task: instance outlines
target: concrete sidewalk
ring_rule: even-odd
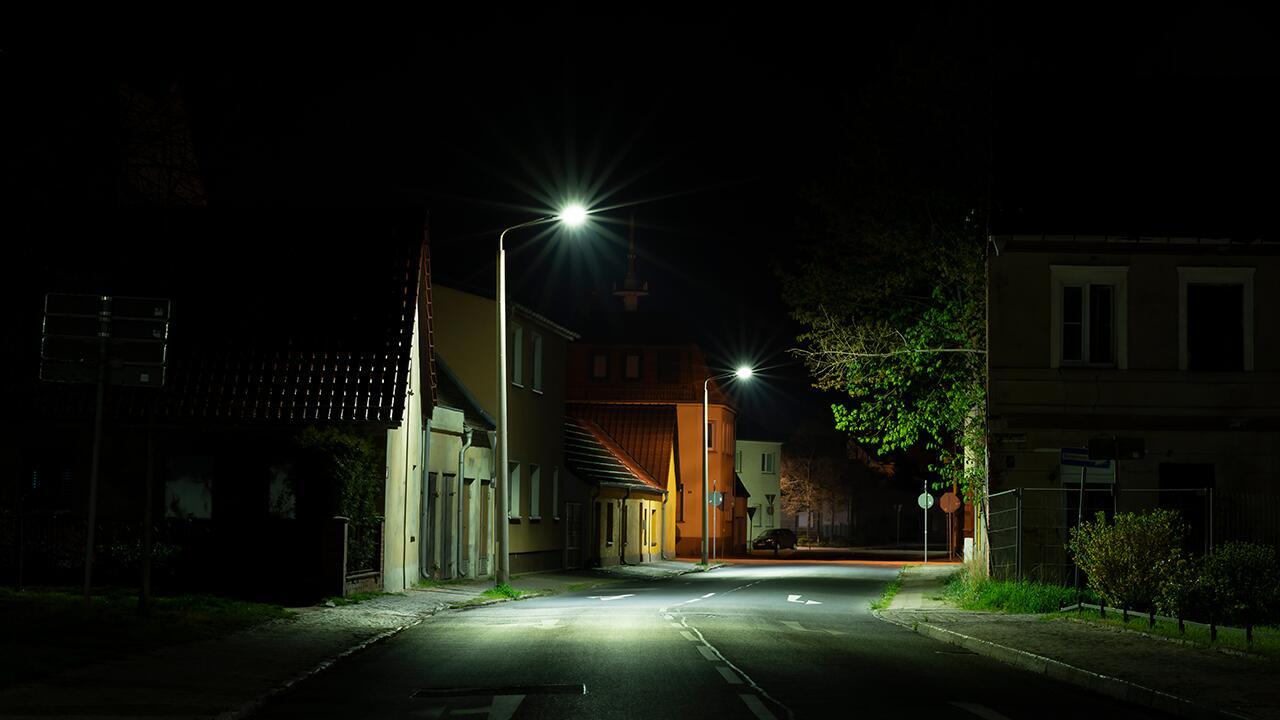
[[[215,718],[229,720],[248,716],[270,697],[319,672],[343,658],[419,623],[426,617],[461,603],[476,603],[493,584],[492,580],[447,583],[381,596],[348,606],[296,608],[296,618],[272,622],[218,639],[164,648],[112,662],[75,669],[37,683],[0,689],[0,718],[92,718],[96,720],[127,717],[168,718]],[[622,581],[660,579],[698,570],[692,561],[660,561],[636,566],[621,566],[593,570],[532,573],[512,577],[511,586],[540,596]]]
[[[917,633],[958,646],[975,653],[1133,703],[1181,717],[1202,718],[1280,718],[1280,662],[1196,647],[1118,628],[1105,627],[1068,617],[1049,619],[1041,616],[972,612],[955,609],[939,598],[947,577],[959,568],[929,565],[906,567],[901,589],[888,608],[877,613],[883,619],[912,629]]]

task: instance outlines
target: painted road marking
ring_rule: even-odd
[[[967,711],[986,720],[1010,720],[1008,717],[987,707],[973,703],[958,701],[949,701],[951,705]]]
[[[716,668],[728,684],[742,684],[742,680],[733,670],[726,666],[717,666]]]
[[[829,629],[825,629],[825,632],[834,636],[839,636],[847,634],[842,631],[833,630]]]
[[[721,659],[712,647],[711,648],[706,645],[699,645],[697,649],[702,654],[704,658],[710,661],[717,661]]]
[[[697,642],[697,638],[693,634],[686,630],[681,630],[680,634],[688,641],[693,642]]]
[[[588,599],[598,599],[605,602],[622,599],[634,596],[633,592],[628,594],[623,594],[611,596],[588,596]]]
[[[672,627],[678,628],[682,628],[683,626],[679,623],[673,621],[669,623]]]
[[[803,631],[807,631],[804,627],[800,625],[800,623],[796,621],[779,621],[784,625],[794,630]]]
[[[740,696],[746,705],[756,717],[762,720],[775,720],[774,716],[755,695],[747,694],[741,694]]]
[[[555,626],[560,622],[560,618],[541,619],[541,627],[549,629]]]
[[[712,592],[702,595],[702,599],[710,598],[716,594],[715,592]]]
[[[726,658],[719,656],[721,660],[730,668],[738,673],[746,684],[785,712],[786,720],[794,720],[794,714],[792,710],[772,696],[755,682],[749,675]],[[696,627],[689,625],[687,617],[682,617],[681,622],[699,638],[711,652],[720,655]],[[774,716],[766,714],[763,718],[771,718]],[[703,651],[704,646],[698,648]]]
[[[823,604],[819,601],[805,600],[803,601],[799,599],[803,595],[795,594],[789,594],[788,597],[788,602],[792,602],[806,605],[810,605]]]

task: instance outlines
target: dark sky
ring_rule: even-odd
[[[704,321],[705,344],[717,362],[783,363],[794,338],[772,269],[792,248],[808,184],[832,173],[859,127],[896,124],[884,106],[898,101],[955,113],[955,137],[969,144],[978,176],[990,168],[995,230],[1105,233],[1275,234],[1268,212],[1276,194],[1276,28],[1273,18],[1242,9],[1174,10],[1165,5],[1071,4],[1052,14],[981,3],[942,3],[835,15],[804,10],[752,13],[700,11],[664,16],[561,8],[517,15],[497,10],[371,21],[260,22],[238,17],[176,24],[172,27],[6,28],[0,63],[11,109],[4,118],[7,197],[73,213],[92,209],[110,180],[113,86],[121,78],[147,87],[181,83],[210,205],[232,211],[322,214],[335,208],[413,205],[429,209],[436,280],[478,290],[492,288],[495,233],[575,197],[602,209],[589,230],[567,237],[520,231],[509,240],[510,294],[570,326],[593,288],[608,307],[610,284],[623,278],[628,219],[635,213],[641,277],[653,292],[641,307],[687,313]],[[768,431],[784,433],[806,413],[821,417],[824,401],[805,391],[804,373],[796,366],[777,368],[772,390],[742,399],[749,413],[777,418]],[[913,138],[907,125],[898,129],[926,157],[940,138]]]

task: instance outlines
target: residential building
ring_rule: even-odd
[[[748,539],[768,530],[782,526],[780,477],[782,454],[782,442],[738,439],[736,443],[735,468],[738,478],[749,494],[747,513],[749,522]]]
[[[570,343],[578,335],[539,314],[512,302],[508,331],[508,390],[507,395],[508,467],[503,478],[508,488],[508,517],[492,521],[508,523],[510,572],[517,573],[577,566],[585,530],[578,526],[587,497],[585,484],[565,471],[565,371]],[[496,301],[455,288],[433,287],[434,334],[437,351],[463,387],[470,392],[477,408],[491,418],[498,416]],[[469,528],[480,529],[486,521],[483,508],[493,502],[481,481]],[[481,560],[492,554],[477,548],[475,573],[481,573]],[[487,542],[488,529],[476,536],[476,542]],[[484,574],[494,571],[490,564]]]
[[[664,555],[697,556],[701,553],[703,488],[703,386],[708,377],[721,374],[709,368],[701,349],[689,337],[682,318],[658,313],[626,312],[596,315],[591,331],[569,349],[567,392],[570,415],[596,423],[669,492],[662,510],[667,518]],[[744,553],[748,524],[746,492],[733,473],[737,411],[723,391],[718,379],[707,383],[709,400],[706,430],[709,492],[720,492],[724,500],[709,513],[711,539],[718,554]]]
[[[1201,553],[1222,539],[1241,538],[1280,541],[1275,477],[1280,464],[1280,324],[1268,320],[1280,307],[1280,243],[1197,238],[1015,235],[993,237],[988,269],[989,309],[991,564],[1000,573],[1059,578],[1070,563],[1062,547],[1069,527],[1098,510],[1109,512],[1165,507],[1179,510],[1190,527],[1189,547]],[[1023,518],[1015,530],[1002,518]],[[1016,506],[1020,513],[1000,513]]]

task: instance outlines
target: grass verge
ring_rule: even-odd
[[[294,617],[293,613],[277,605],[241,601],[205,595],[188,595],[153,598],[150,615],[138,616],[136,593],[106,591],[92,597],[92,608],[87,618],[82,613],[82,597],[76,592],[55,589],[15,591],[0,588],[0,687],[36,681],[62,671],[89,664],[109,661],[161,647],[215,638],[268,621]]]
[[[327,598],[319,603],[322,605],[344,606],[356,604],[389,594],[381,591],[375,591],[373,592],[355,593],[345,597],[340,597],[336,596]]]
[[[1108,612],[1104,619],[1095,610],[1086,610],[1082,612],[1070,611],[1052,614],[1052,619],[1066,619],[1094,624],[1104,627],[1142,633],[1156,637],[1178,641],[1204,648],[1224,649],[1251,654],[1272,660],[1280,660],[1280,627],[1255,627],[1252,646],[1246,642],[1244,629],[1219,626],[1217,642],[1210,642],[1210,632],[1208,628],[1195,625],[1187,625],[1185,634],[1180,632],[1176,622],[1157,619],[1154,627],[1149,627],[1146,614],[1131,613],[1129,621],[1124,623],[1119,613]]]
[[[882,610],[888,608],[894,598],[900,589],[906,569],[904,567],[894,579],[885,588],[880,598],[874,601],[870,604],[870,608],[874,610]]]
[[[962,609],[1026,614],[1057,612],[1062,606],[1075,603],[1077,599],[1076,589],[1028,581],[995,580],[966,569],[957,573],[947,581],[942,598]],[[1097,602],[1096,596],[1086,590],[1083,594],[1084,602]]]

